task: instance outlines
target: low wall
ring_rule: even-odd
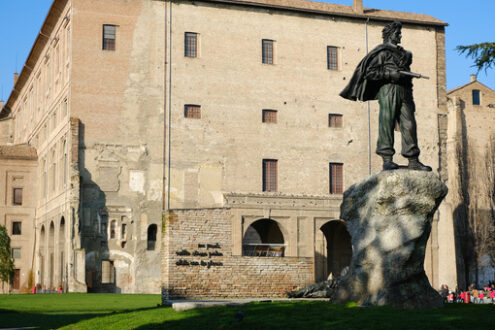
[[[314,267],[313,258],[285,257],[248,257],[232,255],[232,215],[229,208],[215,209],[173,210],[165,217],[162,229],[162,290],[164,299],[191,298],[204,298],[265,297],[277,297],[284,296],[285,292],[295,290],[313,282],[314,276]]]

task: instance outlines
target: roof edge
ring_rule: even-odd
[[[481,84],[484,87],[494,92],[495,94],[495,90],[494,90],[488,86],[477,80],[475,80],[454,88],[446,92],[447,96],[448,95],[459,90],[464,88],[470,85],[477,83]]]
[[[214,2],[228,4],[234,4],[246,6],[277,9],[309,13],[346,17],[352,18],[371,19],[378,21],[388,21],[399,20],[403,23],[416,24],[426,26],[439,26],[444,27],[450,25],[447,23],[439,20],[439,22],[427,21],[422,21],[418,20],[388,17],[370,14],[366,14],[366,11],[373,11],[375,8],[364,8],[364,14],[354,13],[347,13],[335,11],[328,11],[316,9],[302,8],[272,4],[239,0],[195,0],[202,2]],[[322,2],[306,0],[309,2],[315,2],[320,3]],[[346,7],[353,7],[351,6],[340,5]],[[193,0],[185,0],[189,2]],[[180,2],[182,0],[175,0]]]
[[[12,90],[6,103],[6,107],[12,108],[13,103],[16,99],[19,94],[22,88],[21,86],[18,90],[17,86],[24,82],[26,74],[26,69],[30,71],[29,74],[33,69],[29,67],[28,68],[27,63],[35,56],[34,51],[36,47],[44,41],[45,45],[49,38],[50,37],[43,33],[44,28],[46,27],[49,20],[51,18],[55,15],[55,9],[59,4],[63,2],[67,2],[69,0],[53,0],[51,5],[41,26],[37,36],[25,61],[23,65],[22,69],[16,82],[13,86]]]

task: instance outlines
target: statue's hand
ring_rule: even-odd
[[[395,83],[400,81],[401,76],[398,70],[393,70],[389,72],[389,76],[391,81]]]

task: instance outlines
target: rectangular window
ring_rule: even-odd
[[[472,99],[473,105],[480,105],[480,91],[478,90],[472,90]]]
[[[343,127],[343,115],[339,114],[329,114],[329,124],[328,122],[329,127],[339,128]]]
[[[103,40],[102,49],[105,50],[114,51],[116,48],[116,26],[114,25],[110,25],[107,24],[103,25]]]
[[[269,159],[263,159],[262,165],[263,167],[263,191],[270,192],[276,192],[277,190],[277,160]]]
[[[262,110],[262,122],[265,123],[277,123],[277,111],[275,110]]]
[[[12,235],[21,235],[22,233],[22,223],[18,221],[14,221],[13,223],[12,221]]]
[[[12,257],[15,259],[20,259],[21,257],[21,248],[12,248]]]
[[[273,64],[273,45],[274,41],[273,40],[263,39],[262,42],[262,63],[267,64]]]
[[[186,32],[185,35],[185,57],[197,57],[197,33]]]
[[[185,119],[186,118],[202,119],[201,118],[201,106],[197,105],[185,105],[184,112]]]
[[[343,192],[343,164],[341,163],[330,163],[329,167],[330,187],[330,194],[342,194]]]
[[[338,48],[334,46],[327,46],[327,68],[330,70],[338,70]]]
[[[23,199],[23,193],[22,195],[23,189],[21,188],[14,188],[13,191],[13,204],[16,205],[22,205]]]

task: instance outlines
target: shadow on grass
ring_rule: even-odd
[[[83,312],[79,313],[71,313],[63,312],[59,313],[55,312],[39,313],[20,312],[4,309],[0,309],[0,328],[8,328],[35,327],[41,329],[56,329],[82,321],[98,317],[103,317],[111,315],[126,314],[132,312],[146,311],[149,310],[156,309],[156,307],[149,307],[130,310],[124,310],[117,312],[109,312],[107,311],[99,313],[87,313]]]
[[[185,314],[182,318],[143,326],[137,329],[254,329],[258,330],[267,329],[416,329],[464,329],[469,328],[476,324],[476,328],[493,328],[493,319],[488,315],[495,315],[495,305],[449,305],[440,309],[418,310],[401,310],[390,307],[374,307],[360,308],[354,304],[340,305],[318,302],[301,302],[289,303],[255,303],[237,307],[220,307],[208,308],[179,312]],[[236,314],[241,311],[244,318],[240,321],[236,321]]]

